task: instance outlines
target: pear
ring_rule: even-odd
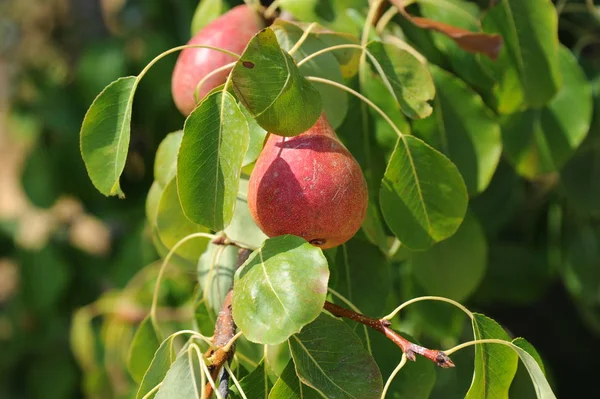
[[[207,74],[236,60],[233,56],[215,50],[204,48],[188,48],[181,51],[172,75],[171,88],[174,101],[180,112],[186,117],[197,106],[194,95],[198,84]],[[190,40],[187,44],[198,44],[221,48],[239,54],[243,52],[251,38],[265,26],[265,20],[253,9],[245,5],[240,5],[227,12],[207,25]],[[215,74],[204,82],[198,93],[199,101],[209,92],[226,81],[230,68]]]
[[[359,165],[352,155],[341,142],[323,113],[314,125],[304,133],[293,137],[284,137],[271,134],[268,139],[257,161],[250,178],[248,192],[248,205],[252,217],[265,234],[271,237],[286,234],[290,234],[302,237],[312,244],[323,249],[334,247],[344,243],[358,231],[365,217],[368,201],[368,192],[366,182]]]

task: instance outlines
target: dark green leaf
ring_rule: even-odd
[[[243,378],[240,383],[242,390],[248,399],[252,398],[255,399],[267,399],[269,394],[270,387],[272,386],[265,366],[265,362],[263,360],[251,373]],[[236,386],[230,383],[231,389],[231,399],[241,399],[242,397]]]
[[[559,53],[560,66],[563,76],[563,85],[561,89],[548,105],[541,110],[531,110],[511,116],[503,123],[502,132],[508,158],[515,167],[518,173],[527,178],[533,178],[541,174],[559,170],[579,146],[587,135],[591,122],[593,104],[590,86],[583,71],[579,66],[576,59],[567,48],[561,47]]]
[[[159,238],[164,245],[169,249],[173,248],[181,239],[191,234],[200,232],[209,233],[208,229],[192,222],[184,215],[178,196],[177,183],[176,179],[172,179],[170,183],[166,186],[162,194],[158,208],[156,222],[156,226]],[[209,240],[208,238],[195,238],[185,243],[178,248],[176,252],[179,255],[195,263],[205,250]]]
[[[248,125],[245,116],[240,110],[232,95],[226,92],[218,92],[206,97],[187,119],[184,126],[184,134],[178,157],[177,168],[177,185],[180,201],[185,215],[194,222],[219,232],[232,220],[238,190],[241,166],[249,143]]]
[[[516,372],[518,363],[518,358],[515,352],[508,347],[498,344],[482,344],[475,347],[475,367],[473,379],[471,386],[465,398],[470,399],[495,398],[508,397],[508,392],[512,381]],[[510,339],[504,329],[493,320],[483,315],[475,313],[472,320],[474,339],[498,339],[510,341]]]
[[[149,316],[147,316],[138,327],[130,347],[129,350],[127,365],[131,375],[137,383],[141,382],[146,372],[152,361],[155,351],[160,347],[160,341]]]
[[[359,338],[346,323],[326,314],[321,314],[315,321],[304,328],[302,332],[291,337],[289,341],[292,355],[298,375],[302,382],[319,391],[324,398],[344,398],[379,399],[383,389],[382,376],[374,359],[364,348]]]
[[[447,240],[437,244],[426,251],[413,253],[411,258],[413,274],[421,287],[425,290],[428,295],[433,295],[447,297],[460,302],[468,298],[476,289],[484,276],[487,264],[487,242],[483,230],[475,217],[468,213],[463,222],[455,234]]]
[[[561,82],[558,60],[558,27],[556,10],[551,2],[547,0],[501,0],[487,12],[483,21],[484,31],[491,33],[498,33],[503,37],[504,43],[501,53],[508,53],[507,59],[512,68],[516,69],[519,82],[523,89],[526,101],[530,106],[539,107],[547,103],[559,89]],[[501,75],[507,66],[502,62],[494,64],[490,61],[489,65]]]
[[[303,384],[298,377],[293,361],[290,360],[273,387],[268,397],[270,399],[320,399],[323,397],[308,386]]]
[[[96,98],[88,110],[82,125],[80,135],[81,153],[89,175],[95,187],[103,194],[107,196],[118,195],[122,197],[125,196],[120,187],[119,180],[125,166],[130,138],[130,127],[133,97],[137,84],[137,77],[131,76],[118,79],[107,86]]]
[[[502,142],[500,128],[493,115],[476,92],[454,76],[432,65],[431,70],[436,84],[437,94],[434,104],[434,112],[432,117],[413,123],[414,133],[448,156],[456,165],[463,177],[469,193],[476,194],[484,191],[487,187],[498,164],[502,150]]]
[[[137,399],[141,399],[156,386],[163,381],[164,378],[176,358],[176,354],[173,346],[174,337],[169,337],[162,342],[154,355],[148,368],[144,375],[141,383],[135,397]]]
[[[293,136],[308,130],[316,122],[322,111],[322,101],[319,93],[313,85],[301,75],[291,56],[282,50],[278,43],[274,32],[269,27],[258,33],[250,42],[232,72],[232,78],[234,91],[241,102],[255,118],[259,125],[269,132],[285,136]]]
[[[404,114],[413,119],[422,118],[426,117],[431,114],[432,109],[428,102],[434,98],[435,92],[435,88],[430,73],[424,65],[408,51],[400,49],[390,44],[385,44],[378,41],[368,43],[367,48],[375,58],[381,67],[380,75],[399,104]]]
[[[389,227],[405,246],[411,249],[426,249],[436,242],[446,239],[454,233],[461,223],[467,209],[467,194],[464,182],[456,167],[446,157],[417,138],[410,136],[405,136],[399,140],[388,164],[380,191],[380,201],[382,213]]]
[[[253,252],[250,257],[236,273],[232,303],[234,320],[250,341],[265,344],[277,344],[285,341],[291,335],[298,332],[307,324],[314,320],[320,313],[326,297],[329,272],[326,259],[319,248],[311,245],[301,238],[289,235],[285,235],[266,240],[261,248]]]
[[[600,184],[596,183],[600,181],[600,146],[596,145],[595,146],[583,147],[567,163],[561,172],[561,181],[564,187],[568,200],[573,204],[575,208],[583,212],[595,212],[600,211]]]

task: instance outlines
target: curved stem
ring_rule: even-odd
[[[405,302],[399,306],[391,313],[383,318],[385,320],[390,320],[396,316],[400,311],[409,305],[417,302],[429,300],[449,303],[459,308],[465,313],[473,320],[473,313],[461,304],[455,301],[448,298],[433,296],[424,296],[422,297],[417,297]]]
[[[303,59],[296,63],[299,68],[301,65],[318,56],[328,52],[338,50],[340,49],[353,48],[366,51],[366,49],[360,45],[356,44],[340,44],[342,45],[337,45],[325,48],[315,52],[307,56]]]
[[[403,352],[400,363],[398,365],[393,371],[386,382],[382,394],[381,399],[385,399],[385,398],[393,380],[401,369],[402,369],[407,362],[407,356]]]
[[[198,332],[193,330],[180,330],[170,335],[167,339],[172,338],[185,334],[189,334],[196,338],[200,339],[207,343],[210,346],[214,346],[212,343],[211,338],[213,337],[206,337]]]
[[[364,48],[368,40],[370,30],[373,23],[375,19],[376,13],[380,6],[383,2],[383,0],[376,0],[370,5],[369,9],[363,29],[361,39],[361,44]]]
[[[404,138],[403,134],[388,116],[386,113],[377,106],[370,100],[361,94],[354,90],[344,85],[330,80],[317,77],[310,76],[305,78],[308,80],[318,82],[330,85],[353,94],[364,102],[381,115],[400,138]]]
[[[147,64],[145,68],[138,74],[136,78],[136,82],[139,82],[142,78],[154,64],[164,57],[178,51],[189,48],[205,48],[221,52],[232,56],[238,59],[240,58],[240,55],[236,53],[227,50],[212,46],[204,45],[182,45],[170,49],[160,54]]]
[[[272,17],[276,10],[278,8],[281,1],[282,0],[274,0],[269,7],[265,10],[264,15],[264,16],[266,19],[270,19]]]
[[[393,18],[394,16],[398,14],[399,10],[395,7],[391,7],[385,12],[379,20],[377,24],[375,29],[378,34],[381,34],[384,30],[385,28]]]
[[[288,51],[288,54],[293,55],[302,45],[305,42],[312,30],[317,24],[316,22],[312,22],[303,33],[302,35],[292,48]]]
[[[210,385],[212,388],[218,399],[224,399],[216,387],[216,384],[205,362],[204,357],[201,352],[197,345],[191,343],[190,347],[195,351],[199,361],[201,367],[203,372],[203,376],[206,376]],[[205,385],[204,378],[202,383],[203,391]],[[203,397],[206,395],[202,395],[202,399],[206,399]]]
[[[204,238],[213,239],[217,237],[211,234],[205,233],[195,233],[187,236],[178,241],[169,252],[163,261],[158,274],[153,295],[152,304],[150,314],[151,321],[157,333],[161,334],[159,326],[157,320],[156,314],[158,302],[158,296],[163,275],[165,271],[166,267],[170,260],[173,255],[178,248],[186,242],[192,239],[197,238]]]
[[[144,399],[149,399],[155,392],[159,390],[163,383],[164,382],[161,382],[158,384],[153,388],[145,395],[141,398]]]
[[[479,344],[484,344],[489,343],[500,344],[505,346],[512,347],[512,343],[508,341],[497,339],[481,339],[479,340],[475,340],[466,342],[458,345],[448,350],[444,351],[448,356],[452,354],[459,350],[463,349],[467,347],[472,346]]]
[[[230,377],[233,381],[239,392],[243,399],[248,399],[245,394],[245,393],[231,369],[227,363],[225,363],[224,366],[225,369],[228,373]]]
[[[198,104],[199,103],[201,99],[199,97],[200,90],[203,84],[209,79],[216,74],[226,70],[233,67],[238,62],[232,62],[216,69],[212,71],[203,77],[198,83],[194,92],[194,99],[196,104]]]
[[[244,332],[240,331],[234,335],[229,341],[226,345],[221,348],[223,351],[228,352],[232,349],[231,348],[235,342],[239,337],[243,335],[243,333]]]
[[[394,238],[394,240],[388,251],[387,256],[389,258],[393,258],[401,247],[402,245],[399,239],[398,238]]]

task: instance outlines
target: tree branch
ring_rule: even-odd
[[[235,343],[227,351],[225,348],[235,335],[236,329],[237,328],[233,319],[231,301],[233,292],[231,288],[226,296],[216,321],[214,331],[213,344],[218,349],[210,349],[205,353],[205,357],[210,360],[209,370],[212,378],[216,381],[224,364],[232,359],[235,351]],[[239,249],[238,254],[238,258],[236,268],[239,268],[248,258],[252,251],[245,249]],[[204,399],[209,399],[213,392],[212,386],[208,383],[205,390],[206,394]],[[221,393],[225,399],[228,395]]]
[[[442,351],[429,349],[413,343],[408,340],[392,329],[390,328],[391,322],[388,320],[372,318],[339,306],[328,301],[325,301],[324,309],[328,311],[335,316],[347,318],[367,326],[383,334],[400,348],[409,360],[415,361],[416,357],[415,354],[418,354],[432,361],[439,366],[443,368],[450,368],[455,366],[452,360]]]

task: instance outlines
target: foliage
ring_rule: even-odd
[[[555,281],[562,281],[589,329],[600,334],[597,299],[599,250],[597,177],[598,137],[595,67],[582,53],[584,44],[559,33],[562,21],[550,0],[516,1],[417,0],[405,9],[401,1],[280,1],[275,4],[294,21],[279,19],[252,39],[225,83],[205,97],[183,123],[167,96],[173,47],[237,3],[205,0],[188,6],[185,30],[124,65],[109,62],[101,82],[85,82],[92,75],[83,71],[77,81],[86,89],[71,96],[90,106],[87,112],[75,105],[65,119],[81,125],[79,156],[75,136],[60,137],[46,157],[31,156],[24,185],[32,201],[47,208],[64,192],[73,195],[108,224],[114,249],[100,253],[86,252],[57,234],[39,250],[13,250],[22,265],[22,292],[8,304],[10,318],[26,310],[40,320],[71,316],[70,347],[83,376],[82,390],[87,397],[196,398],[218,385],[231,398],[437,398],[555,397],[554,392],[569,392],[546,359],[551,349],[540,350],[480,312],[498,305],[527,305],[541,299]],[[266,237],[252,220],[246,201],[247,181],[267,133],[293,137],[311,127],[323,109],[340,137],[359,162],[369,185],[370,204],[363,227],[351,241],[325,252],[294,236]],[[436,369],[431,361],[402,351],[383,335],[355,321],[362,311],[416,344],[445,348],[457,367],[452,370]],[[67,376],[47,377],[47,365],[41,361],[28,378],[44,375],[52,392],[70,398],[76,374],[72,358],[57,359]],[[240,334],[219,343],[221,321],[232,285],[231,314]],[[356,317],[344,321],[322,307],[331,302],[351,309]],[[73,183],[37,177],[72,173]],[[128,196],[122,202],[94,196],[90,182],[104,196]],[[449,25],[468,30],[467,39],[450,32]],[[89,283],[96,278],[109,283],[110,291]],[[124,43],[111,44],[101,54],[126,48]],[[74,222],[73,218],[57,222],[65,232]],[[64,309],[59,304],[70,290],[75,292]],[[62,331],[46,320],[44,331]],[[97,272],[103,263],[113,264],[109,272]],[[60,159],[68,145],[73,159]],[[543,332],[562,340],[545,325]],[[74,272],[70,263],[87,266]],[[220,363],[217,355],[233,356]],[[502,37],[500,50],[491,47]]]

